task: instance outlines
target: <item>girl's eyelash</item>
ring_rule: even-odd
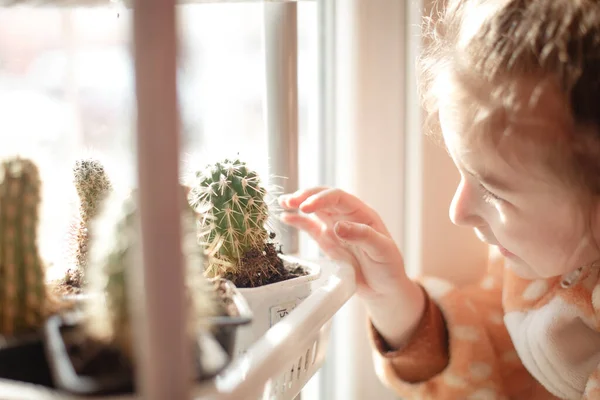
[[[483,185],[479,184],[480,188],[483,192],[483,197],[484,201],[489,202],[496,202],[501,200],[500,197],[499,197],[484,187]]]

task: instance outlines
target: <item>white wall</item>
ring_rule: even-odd
[[[403,187],[404,149],[402,133],[404,122],[404,77],[402,73],[404,62],[404,3],[396,0],[342,0],[336,2],[335,83],[335,172],[334,181],[335,185],[360,197],[380,212],[395,240],[401,243],[403,239]],[[356,299],[352,299],[340,312],[336,318],[332,343],[335,357],[332,366],[336,383],[345,382],[345,385],[336,384],[331,392],[327,393],[327,399],[394,399],[393,394],[383,387],[375,375],[372,365],[371,351],[367,341],[367,320],[364,309]]]

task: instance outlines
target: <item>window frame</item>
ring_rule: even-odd
[[[364,0],[317,0],[319,4],[320,42],[320,125],[322,166],[320,183],[345,189],[367,201],[381,216],[404,255],[406,268],[409,276],[430,275],[448,279],[457,284],[469,283],[481,276],[489,251],[469,230],[454,227],[448,218],[448,207],[460,176],[443,148],[423,135],[423,114],[417,90],[416,59],[425,44],[421,36],[420,25],[422,17],[431,11],[435,0],[405,2]],[[320,372],[320,399],[393,399],[397,397],[380,382],[374,371],[367,331],[367,317],[363,306],[354,298],[346,304],[334,319],[327,362]]]

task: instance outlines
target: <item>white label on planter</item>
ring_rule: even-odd
[[[270,316],[270,326],[272,326],[278,322],[291,312],[296,306],[299,301],[289,301],[291,302],[284,303],[274,306],[270,308],[271,315]]]

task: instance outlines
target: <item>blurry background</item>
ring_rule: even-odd
[[[428,274],[448,278],[460,284],[471,282],[481,274],[488,252],[469,230],[453,227],[448,218],[448,207],[459,177],[445,151],[422,137],[422,114],[417,95],[415,60],[426,43],[421,40],[419,23],[423,14],[428,14],[433,0],[319,0],[298,2],[299,187],[322,184],[340,187],[362,198],[379,212],[405,256],[406,267],[411,275]],[[135,116],[130,33],[131,13],[116,7],[92,9],[0,9],[0,156],[17,153],[34,156],[40,165],[44,187],[41,239],[42,256],[50,266],[50,278],[58,277],[64,269],[65,236],[76,206],[71,170],[74,160],[92,154],[102,158],[119,186],[134,183],[134,146]],[[180,25],[179,96],[182,121],[183,161],[196,166],[236,152],[263,175],[268,171],[265,107],[264,25],[262,1],[216,4],[188,5],[178,7]],[[335,316],[326,364],[301,395],[306,400],[333,400],[394,399],[394,395],[377,380],[366,335],[367,319],[361,304],[353,299]],[[301,254],[310,258],[319,254],[305,234],[301,234]]]
[[[131,185],[135,180],[134,159],[135,105],[133,68],[131,52],[131,12],[117,7],[97,9],[0,9],[0,154],[34,154],[37,160],[43,159],[44,206],[41,244],[44,257],[53,267],[50,272],[53,277],[63,271],[64,239],[75,201],[70,169],[75,159],[89,155],[100,156],[122,185]],[[260,2],[193,5],[179,7],[180,37],[179,84],[183,173],[186,167],[201,167],[221,156],[238,154],[263,175],[267,173],[267,141],[264,114],[265,79],[264,72],[263,7]],[[314,157],[317,78],[316,2],[299,2],[298,14],[299,131],[302,155],[308,157],[312,148]],[[317,163],[306,159],[299,173],[304,187],[317,174]]]

